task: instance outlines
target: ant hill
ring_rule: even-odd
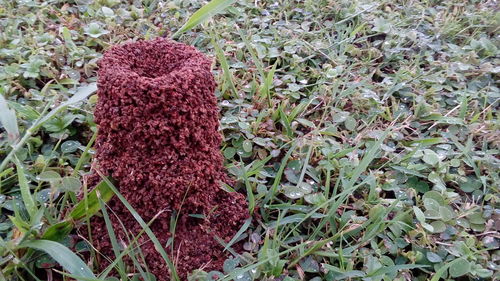
[[[217,102],[214,92],[216,85],[210,69],[211,61],[193,47],[164,39],[133,42],[111,47],[99,62],[98,101],[95,111],[95,120],[99,130],[96,142],[95,168],[116,181],[120,192],[146,222],[154,220],[150,226],[177,268],[177,272],[183,281],[193,269],[202,268],[206,271],[220,270],[227,254],[216,236],[228,243],[248,217],[247,204],[243,195],[235,192],[229,193],[221,188],[221,182],[230,182],[224,171],[220,146],[222,138],[218,130],[219,123]],[[111,220],[118,241],[127,246],[142,229],[132,215],[115,196],[109,203]],[[170,280],[168,266],[144,233],[134,247],[139,245],[148,269],[159,280]],[[103,217],[94,217],[92,221],[92,238],[98,250],[109,258],[114,256]],[[101,268],[110,263],[102,258]]]

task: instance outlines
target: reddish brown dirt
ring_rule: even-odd
[[[163,39],[128,43],[111,48],[99,62],[98,101],[95,112],[95,119],[99,129],[96,145],[95,167],[116,180],[121,193],[147,222],[164,210],[150,227],[164,246],[171,236],[170,219],[174,210],[180,215],[175,232],[173,254],[170,258],[176,263],[178,273],[183,281],[193,269],[220,270],[227,254],[222,252],[223,247],[214,239],[215,235],[228,242],[235,234],[248,216],[247,206],[244,196],[238,193],[229,193],[221,189],[221,183],[228,180],[223,168],[223,158],[220,152],[221,137],[218,131],[218,107],[214,92],[216,85],[210,70],[210,60],[192,47]],[[121,222],[112,214],[112,221],[118,238],[127,244],[129,240],[126,235],[136,235],[142,228],[115,196],[109,204],[113,212],[120,218]],[[145,256],[147,268],[160,280],[170,280],[167,266],[145,234],[138,243],[144,243],[141,249]],[[95,217],[92,222],[92,235],[98,250],[107,256],[114,257],[104,221],[101,217]],[[193,217],[188,214],[204,215],[206,219]],[[166,251],[172,254],[172,247],[167,247]],[[106,266],[107,262],[103,259],[101,266]],[[122,223],[128,233],[124,233]]]

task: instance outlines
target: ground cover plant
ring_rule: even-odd
[[[229,242],[213,236],[232,257],[226,260],[221,271],[195,270],[189,280],[417,280],[498,280],[500,211],[498,207],[499,169],[499,74],[498,37],[499,15],[496,1],[326,1],[241,1],[215,7],[220,13],[204,20],[201,25],[185,24],[187,19],[207,3],[196,1],[0,1],[0,194],[0,280],[154,280],[139,244],[148,239],[164,252],[161,262],[167,276],[176,266],[170,241],[160,243],[151,230],[156,220],[143,218],[106,177],[95,189],[84,179],[90,173],[97,130],[93,114],[96,103],[97,62],[110,46],[132,40],[167,37],[195,47],[213,59],[212,67],[216,80],[225,167],[236,183],[222,187],[246,195],[248,218]],[[124,229],[108,227],[117,216],[108,204],[111,197],[121,201],[143,230],[125,241],[115,238]],[[83,240],[92,229],[92,216],[103,218],[115,258],[107,257],[95,249],[92,239]],[[109,266],[102,270],[96,261],[108,258]],[[172,230],[178,221],[174,215],[168,222]],[[199,213],[186,214],[204,220]]]

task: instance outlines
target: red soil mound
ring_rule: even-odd
[[[120,191],[147,223],[160,212],[164,211],[150,227],[164,246],[172,236],[170,223],[172,215],[180,214],[175,231],[173,252],[170,245],[166,250],[171,257],[182,280],[194,269],[203,268],[207,270],[220,269],[227,255],[222,252],[223,248],[213,237],[217,236],[228,242],[238,230],[248,215],[245,197],[238,193],[228,193],[221,189],[221,181],[228,181],[223,168],[223,158],[220,152],[221,137],[218,131],[218,107],[214,92],[216,85],[210,70],[210,61],[193,47],[163,39],[122,44],[109,49],[99,63],[98,102],[95,112],[95,120],[99,128],[99,134],[96,143],[96,162],[98,169],[116,180]],[[109,204],[120,221],[111,215],[113,224],[119,240],[128,245],[130,235],[137,235],[142,228],[115,196]],[[144,234],[140,241],[142,252],[145,256],[147,268],[160,280],[170,280],[166,264]],[[97,216],[92,222],[92,236],[99,251],[108,256],[114,257],[103,219]],[[204,215],[204,219],[191,214]]]

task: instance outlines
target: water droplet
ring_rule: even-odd
[[[67,72],[68,77],[74,80],[79,81],[81,76],[80,77],[80,72],[79,72],[75,70],[71,70]]]

